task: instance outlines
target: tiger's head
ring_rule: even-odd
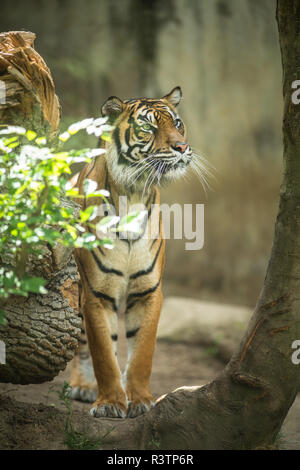
[[[177,113],[176,108],[182,97],[181,87],[176,87],[168,94],[159,99],[150,99],[144,98],[138,99],[122,100],[114,96],[108,98],[101,108],[102,115],[108,117],[110,123],[114,126],[111,142],[108,149],[108,158],[112,174],[115,180],[124,187],[135,189],[141,188],[145,190],[154,184],[164,184],[170,180],[184,175],[193,158],[193,152],[186,140],[185,131],[185,125]]]

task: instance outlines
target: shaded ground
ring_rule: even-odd
[[[64,449],[64,418],[58,414],[56,410],[65,408],[60,404],[57,394],[50,389],[61,389],[64,382],[69,380],[70,364],[66,370],[57,376],[54,381],[38,385],[28,385],[24,386],[9,384],[0,384],[0,449]],[[201,385],[211,380],[225,366],[212,355],[211,350],[189,345],[158,342],[154,360],[152,378],[152,392],[156,398],[183,385]],[[280,447],[286,449],[300,449],[300,397],[299,394],[285,421],[279,441]],[[73,402],[73,412],[85,410],[88,417],[88,410],[90,405],[78,402]],[[121,367],[125,366],[126,348],[123,341],[119,347],[119,354]],[[17,400],[17,403],[11,399]]]

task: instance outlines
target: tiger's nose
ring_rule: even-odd
[[[186,151],[189,147],[189,145],[187,143],[183,142],[176,142],[174,146],[172,147],[176,150],[182,153],[182,154],[186,152]]]

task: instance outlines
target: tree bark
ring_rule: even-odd
[[[6,364],[0,365],[0,381],[22,384],[39,383],[53,379],[65,367],[76,351],[80,334],[81,321],[78,316],[76,300],[78,296],[77,289],[78,273],[72,258],[72,249],[58,244],[53,247],[45,246],[43,260],[30,258],[26,270],[31,275],[42,277],[47,280],[48,295],[30,295],[26,298],[16,296],[9,298],[5,308],[8,325],[0,328],[0,340],[5,342]],[[0,84],[4,85],[5,93],[0,102],[0,124],[20,125],[36,132],[41,136],[45,135],[54,141],[59,126],[60,108],[50,71],[43,60],[33,48],[34,34],[30,32],[11,32],[0,34]],[[10,264],[5,253],[0,253],[0,263]],[[67,206],[70,202],[62,200],[62,205]]]
[[[35,131],[40,135],[55,136],[58,130],[60,118],[60,107],[58,99],[55,93],[55,89],[53,80],[50,71],[42,58],[33,48],[35,37],[35,33],[23,32],[10,32],[0,34],[0,78],[2,87],[1,91],[5,98],[0,100],[0,120],[1,124],[7,124],[24,126],[28,129]]]
[[[81,320],[74,308],[78,307],[69,302],[70,296],[76,298],[78,276],[76,267],[70,262],[64,269],[57,271],[55,276],[47,284],[48,293],[43,295],[30,295],[26,298],[18,296],[11,297],[5,308],[8,325],[0,327],[0,340],[4,341],[6,353],[6,363],[0,366],[0,381],[18,384],[40,383],[51,380],[62,370],[64,370],[68,362],[72,359],[77,348],[80,335]]]

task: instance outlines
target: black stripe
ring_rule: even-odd
[[[116,303],[116,300],[112,297],[108,296],[108,295],[103,293],[99,291],[94,290],[81,263],[78,258],[79,265],[80,263],[80,268],[84,276],[91,291],[95,297],[104,299],[105,300],[109,301],[112,305],[114,311],[117,312],[118,310]]]
[[[95,235],[92,230],[91,227],[87,226],[87,231],[93,235]],[[101,246],[96,247],[98,248],[101,254],[105,256],[105,254],[101,247]],[[96,237],[97,239],[97,236]]]
[[[163,240],[161,240],[160,244],[153,261],[151,265],[145,270],[141,270],[135,273],[130,276],[130,279],[135,279],[143,275],[146,275],[152,272],[156,263],[159,253],[161,249]]]
[[[113,133],[113,137],[115,141],[117,147],[117,151],[119,155],[121,152],[120,135],[119,129],[120,128],[116,127]]]
[[[85,178],[86,179],[88,179],[88,177],[93,170],[96,162],[96,159],[94,159],[93,164],[91,168],[87,174]],[[84,194],[84,209],[86,209],[86,197]]]
[[[118,335],[116,334],[115,334],[111,335],[112,342],[113,341],[117,341],[118,339]]]
[[[118,154],[118,164],[123,165],[121,164],[128,165],[134,162],[138,162],[139,160],[138,158],[134,158],[134,157],[128,155],[128,152],[132,150],[133,148],[134,147],[129,147],[129,148],[126,153],[127,154],[123,153],[124,152]],[[126,158],[125,156],[126,154]]]
[[[120,276],[123,276],[123,274],[121,271],[111,268],[109,268],[102,264],[102,263],[95,253],[93,252],[95,251],[91,251],[91,253],[93,257],[97,264],[97,265],[102,272],[113,274]]]
[[[148,153],[152,153],[152,150],[154,146],[155,140],[156,139],[153,139],[150,146],[147,151]]]
[[[120,241],[126,242],[128,245],[130,251],[131,241],[126,238],[120,238],[120,232],[118,231],[119,232],[115,232],[117,233],[117,237],[118,237]]]
[[[108,174],[107,163],[105,160],[105,170],[106,174],[105,179],[105,190],[108,190]]]
[[[98,298],[101,298],[110,302],[112,305],[114,311],[117,312],[118,309],[117,308],[116,302],[114,298],[109,296],[108,295],[103,293],[99,291],[94,290],[89,283],[89,286],[94,296]]]
[[[125,136],[124,134],[125,142],[130,149],[130,129],[128,126],[125,131]]]
[[[151,191],[146,202],[146,207],[148,207],[148,205],[150,202],[151,197],[153,197]]]
[[[127,305],[126,309],[126,313],[128,313],[129,310],[135,305],[137,301],[135,301],[131,302],[131,303]]]
[[[104,256],[105,256],[105,253],[101,247],[102,246],[98,246],[98,249],[100,253]]]
[[[140,150],[144,147],[145,143],[145,142],[136,143],[129,146],[125,154],[124,152],[123,155],[126,155],[128,160],[131,162],[139,162],[140,160],[140,159],[131,155],[132,151],[136,148],[139,148]]]
[[[92,234],[95,235],[92,230],[91,227],[87,226],[87,231]],[[105,254],[101,247],[101,246],[96,247],[98,248],[101,254],[105,256]]]
[[[135,329],[130,331],[126,332],[126,338],[130,338],[134,337],[139,330],[140,329],[139,327]]]
[[[82,285],[80,280],[79,279],[78,286],[78,305],[79,317],[83,318],[82,314],[81,313],[81,301],[82,289]]]
[[[154,203],[155,205],[156,197],[156,191],[154,191],[154,193],[152,201],[150,206],[148,210],[148,216],[147,214],[148,219],[150,218],[153,208]]]
[[[141,298],[149,294],[154,292],[158,287],[161,281],[161,279],[160,279],[157,284],[153,286],[153,287],[146,290],[142,292],[138,292],[132,293],[128,295],[127,301],[132,298],[137,297],[137,298]]]

